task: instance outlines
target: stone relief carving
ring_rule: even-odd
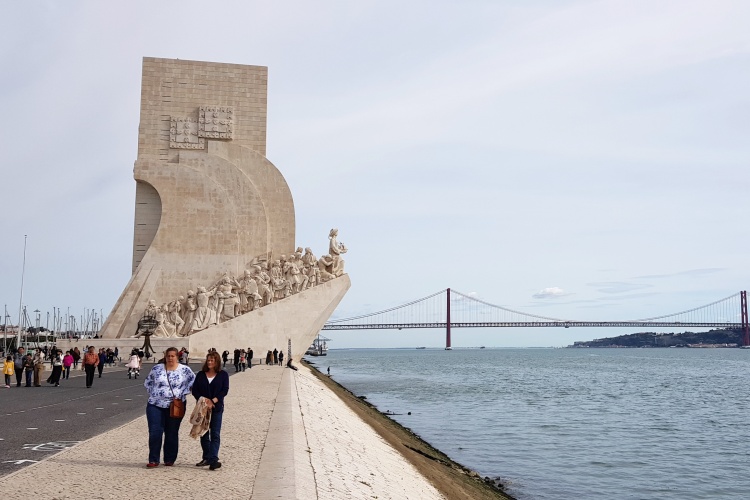
[[[195,119],[188,117],[176,117],[172,116],[170,126],[170,148],[177,149],[205,149],[205,139],[199,136],[199,124]]]
[[[206,138],[230,140],[233,138],[233,108],[226,106],[200,106],[199,111],[198,126],[197,133],[199,137]]]
[[[186,336],[259,309],[267,305],[328,281],[344,274],[344,262],[340,255],[347,252],[347,247],[337,241],[338,230],[333,228],[329,234],[329,253],[317,259],[310,248],[299,247],[290,256],[282,255],[276,261],[252,259],[240,278],[235,278],[229,273],[224,273],[215,284],[209,287],[199,286],[196,292],[189,290],[186,295],[157,307],[155,300],[149,300],[143,315],[154,317],[158,324],[153,334],[154,337],[169,337]]]

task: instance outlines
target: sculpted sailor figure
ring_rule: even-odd
[[[184,327],[182,331],[182,336],[187,336],[192,333],[192,329],[193,321],[197,307],[195,296],[195,292],[193,290],[189,290],[187,294],[187,299],[185,300],[185,304],[184,308],[185,312]]]
[[[317,263],[317,259],[310,248],[306,246],[304,255],[300,258],[303,265],[303,273],[305,273],[308,278],[307,288],[317,285],[319,282],[319,271]]]
[[[283,276],[280,259],[273,262],[270,275],[274,293],[274,300],[284,299],[289,293],[288,288],[289,288],[287,280]]]
[[[225,275],[218,284],[217,289],[216,296],[219,300],[217,311],[219,322],[227,321],[237,316],[237,307],[239,304],[239,300],[238,296],[233,290],[239,286],[236,281],[228,275]]]
[[[175,327],[175,336],[180,335],[186,322],[181,318],[182,304],[185,300],[183,296],[179,296],[179,298],[169,303],[167,307],[169,315],[169,320]]]
[[[329,254],[333,260],[333,264],[331,272],[335,277],[341,276],[344,272],[344,261],[340,256],[348,251],[343,243],[337,243],[338,229],[332,228],[329,234]]]
[[[259,288],[254,276],[257,272],[258,268],[255,266],[250,269],[244,271],[244,275],[238,282],[239,286],[238,290],[240,301],[240,314],[251,311],[252,311],[260,307],[262,298],[259,292]]]
[[[169,322],[167,312],[167,306],[166,305],[162,307],[157,307],[155,317],[157,321],[158,325],[155,330],[153,334],[154,337],[172,337],[175,333],[175,329],[173,324]]]
[[[298,283],[298,291],[304,290],[308,287],[309,281],[308,275],[304,271],[304,264],[301,257],[302,257],[301,248],[298,248],[298,251],[293,254],[293,258],[292,262],[295,267],[297,271],[296,274]]]
[[[267,305],[273,302],[273,293],[271,283],[271,279],[269,275],[266,271],[267,267],[267,262],[263,261],[256,266],[252,266],[257,270],[254,277],[258,287],[258,292],[262,299],[261,306]]]
[[[216,323],[215,311],[209,308],[208,306],[210,298],[215,294],[215,290],[207,291],[205,287],[198,287],[198,291],[196,295],[196,301],[197,307],[193,319],[191,329],[193,332],[205,329],[211,325]]]
[[[334,263],[333,259],[330,255],[326,254],[321,257],[318,261],[318,265],[320,278],[320,282],[323,283],[335,278],[331,271],[332,271]]]
[[[154,317],[156,316],[158,307],[156,305],[156,300],[152,299],[148,301],[148,305],[144,311],[143,316],[147,316]]]

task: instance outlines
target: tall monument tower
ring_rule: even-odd
[[[295,251],[295,216],[292,196],[284,177],[266,157],[267,67],[167,59],[144,58],[137,160],[134,167],[136,189],[132,276],[102,329],[103,338],[124,338],[133,336],[142,313],[150,304],[165,305],[196,291],[201,287],[209,288],[224,276],[239,277],[256,263],[270,263]],[[311,314],[317,318],[309,325],[288,325],[291,331],[320,329],[349,287],[348,276],[344,275],[301,292],[284,300],[299,302],[300,298],[320,295]],[[186,327],[173,336],[189,335],[191,345],[210,331],[238,329],[241,322],[248,327],[252,311],[196,334]],[[263,308],[267,313],[288,307],[278,301]],[[320,324],[320,312],[329,311]],[[195,304],[184,302],[180,306],[188,308]],[[307,342],[300,337],[296,343]]]

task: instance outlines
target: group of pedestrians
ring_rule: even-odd
[[[284,356],[283,351],[275,349],[273,351],[269,350],[266,356],[266,365],[279,365],[283,366],[283,362]]]
[[[246,349],[235,349],[233,355],[233,363],[235,368],[235,372],[244,372],[248,367],[252,368],[252,362],[254,354],[253,349],[249,347]],[[222,354],[221,359],[223,362],[223,366],[226,367],[228,360],[229,351],[225,350]]]

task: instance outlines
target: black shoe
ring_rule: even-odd
[[[209,470],[215,470],[221,468],[222,464],[218,461],[211,464],[210,463]]]
[[[199,467],[210,465],[208,461],[204,459],[199,462],[195,464],[198,468]]]
[[[57,383],[53,386],[57,387],[61,384]]]

